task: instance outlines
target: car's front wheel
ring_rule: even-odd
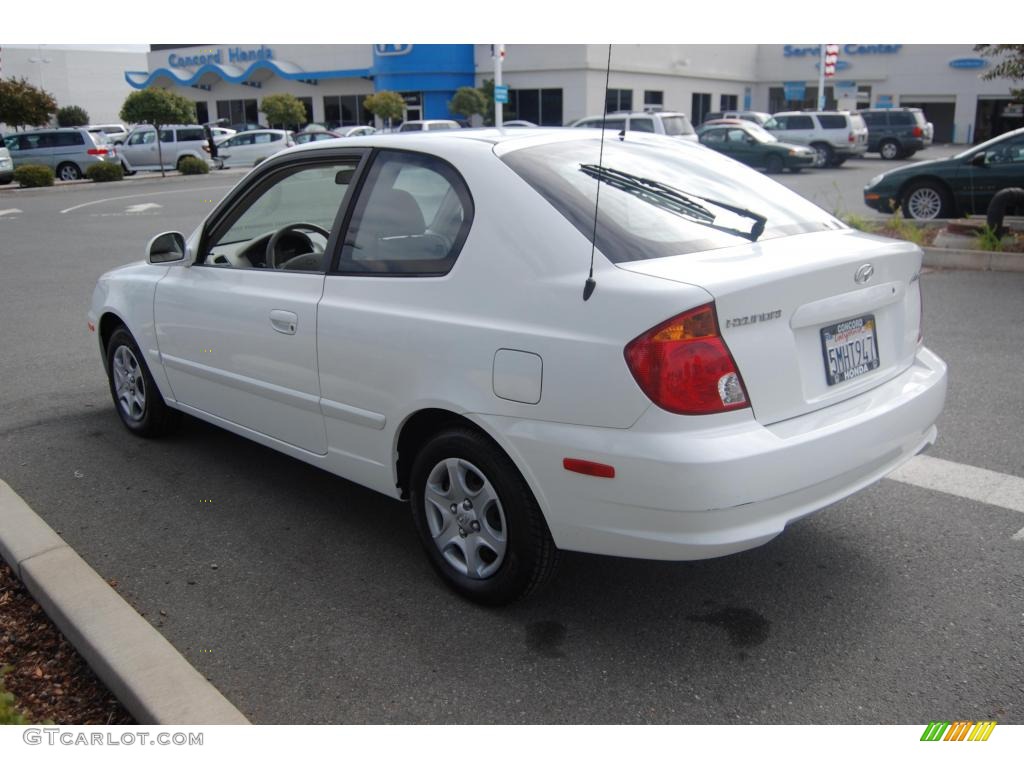
[[[782,172],[784,165],[782,158],[776,154],[769,154],[765,160],[765,169],[768,174],[776,174]]]
[[[415,526],[431,563],[444,581],[458,593],[478,603],[493,605],[508,604],[536,590],[551,577],[559,554],[535,498],[511,460],[486,437],[467,427],[451,427],[434,436],[418,453],[411,472],[410,497]]]
[[[811,149],[815,150],[815,159],[813,165],[816,168],[826,168],[832,163],[834,155],[832,148],[828,145],[823,143],[816,143],[811,145]]]
[[[141,436],[154,437],[163,434],[172,427],[177,412],[168,407],[159,392],[136,342],[127,329],[122,326],[113,331],[107,344],[106,359],[110,392],[119,416],[129,430]]]
[[[938,183],[930,181],[920,181],[909,186],[903,195],[902,208],[904,217],[917,220],[929,220],[939,218],[949,218],[952,214],[952,206],[948,191]]]

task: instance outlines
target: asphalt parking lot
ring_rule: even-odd
[[[103,271],[140,257],[148,237],[164,230],[190,231],[241,174],[225,172],[200,177],[142,178],[126,183],[0,192],[0,360],[0,475],[106,579],[117,579],[119,591],[243,712],[257,723],[926,723],[939,718],[1024,723],[1024,508],[982,502],[890,478],[796,524],[765,547],[725,558],[676,565],[568,553],[551,588],[535,598],[498,611],[479,608],[454,597],[433,575],[419,547],[405,506],[191,418],[168,440],[131,439],[113,411],[94,338],[86,331],[85,314],[95,280]],[[1024,478],[1021,302],[1024,274],[932,272],[924,274],[926,343],[950,364],[950,391],[932,457],[1017,478]],[[779,175],[776,179],[832,211],[827,194],[839,195],[841,209],[867,215],[858,193],[866,180],[894,165],[872,156],[834,170]],[[933,147],[914,160],[948,153]]]

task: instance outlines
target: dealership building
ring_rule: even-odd
[[[133,89],[156,85],[174,90],[195,102],[199,121],[223,118],[232,123],[265,121],[259,106],[264,95],[289,92],[304,102],[309,122],[348,124],[373,123],[373,116],[364,109],[364,97],[379,91],[397,91],[406,102],[406,119],[450,118],[448,103],[459,86],[479,86],[494,76],[493,48],[489,45],[356,44],[336,45],[227,45],[151,46],[145,70],[124,71],[124,79]],[[816,106],[820,46],[799,44],[718,45],[613,45],[607,93],[605,87],[607,45],[507,44],[502,81],[510,87],[505,114],[544,125],[562,125],[577,118],[601,113],[607,102],[609,109],[668,109],[686,112],[696,124],[710,111],[748,109],[770,112]],[[826,83],[826,108],[850,109],[893,106],[920,106],[934,125],[937,142],[974,143],[1024,124],[1023,105],[1009,101],[1010,81],[981,79],[989,65],[969,44],[841,44],[836,75]]]

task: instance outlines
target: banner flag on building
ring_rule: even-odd
[[[835,75],[839,52],[839,44],[829,44],[825,46],[824,75],[825,78],[831,78]]]

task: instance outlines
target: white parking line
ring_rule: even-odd
[[[901,482],[1024,513],[1024,478],[924,455],[915,458],[892,473],[887,477]],[[1011,537],[1015,540],[1024,540],[1024,527]]]
[[[220,186],[200,188],[188,188],[177,190],[170,190],[106,198],[92,201],[73,206],[59,212],[63,214],[93,205],[121,200],[139,198],[145,198],[153,196],[171,194],[178,194],[186,192],[204,191],[229,188],[233,185]]]
[[[13,208],[7,209],[0,210],[0,216],[12,214],[19,214],[23,212],[20,209]]]

